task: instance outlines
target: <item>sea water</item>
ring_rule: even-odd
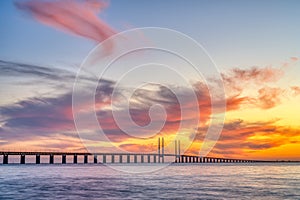
[[[37,165],[33,164],[28,164],[24,165],[16,164],[0,165],[0,199],[84,199],[131,199],[135,198],[144,199],[276,199],[280,200],[285,199],[300,199],[300,163],[201,163],[197,164],[173,164],[158,170],[152,170],[152,165],[133,164],[121,165],[114,165],[114,170],[109,166],[97,164],[56,164],[52,165],[46,164]],[[143,169],[144,173],[124,173],[124,168],[133,172],[137,172]]]

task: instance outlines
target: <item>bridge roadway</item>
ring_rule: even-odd
[[[61,164],[66,164],[67,162],[66,156],[73,156],[73,162],[71,163],[77,164],[78,159],[76,158],[79,156],[84,156],[83,163],[86,164],[88,163],[88,156],[93,156],[93,163],[154,163],[165,163],[165,158],[170,158],[170,162],[177,163],[235,163],[258,162],[268,162],[270,161],[256,160],[235,159],[229,158],[206,157],[202,157],[193,155],[165,154],[160,154],[162,153],[157,154],[153,153],[98,153],[76,152],[33,152],[27,151],[29,152],[7,151],[0,151],[0,153],[3,157],[3,164],[8,164],[9,162],[8,157],[13,155],[16,156],[16,155],[20,156],[20,164],[26,164],[26,156],[31,155],[35,155],[36,159],[35,160],[36,165],[41,163],[41,156],[49,156],[49,164],[54,164],[54,156],[61,156]],[[102,162],[98,162],[98,157],[102,157]],[[110,162],[108,162],[107,157],[110,157]],[[133,161],[130,159],[133,158]],[[115,158],[119,158],[118,160]],[[125,160],[122,159],[125,158]]]

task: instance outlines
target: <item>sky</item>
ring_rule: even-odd
[[[0,21],[0,84],[0,150],[30,150],[85,151],[85,144],[81,141],[76,128],[72,108],[72,90],[76,75],[82,63],[97,44],[119,32],[139,27],[159,27],[171,29],[184,33],[202,45],[218,68],[225,91],[225,96],[216,103],[226,101],[226,112],[217,111],[216,116],[225,116],[222,131],[219,139],[209,155],[221,157],[278,160],[300,160],[300,105],[300,62],[300,2],[296,0],[278,1],[274,0],[258,1],[213,1],[203,0],[181,1],[111,0],[86,7],[77,5],[85,5],[83,1],[59,3],[55,1],[46,1],[54,4],[45,5],[34,1],[0,1],[1,16]],[[169,55],[146,51],[142,54],[133,54],[115,65],[115,70],[109,71],[110,75],[98,83],[95,97],[96,117],[111,144],[103,141],[89,138],[98,131],[98,127],[91,126],[87,117],[81,118],[86,139],[81,138],[91,147],[97,147],[104,151],[112,151],[149,152],[156,151],[157,138],[163,136],[170,145],[178,135],[187,154],[198,155],[206,133],[213,119],[211,93],[218,93],[216,77],[207,77],[209,82],[193,77],[193,71],[189,74],[185,64]],[[118,108],[111,107],[113,92],[117,85],[117,75],[126,71],[124,66],[135,63],[150,62],[151,60],[160,61],[177,67],[187,80],[193,80],[192,86],[197,99],[196,103],[186,85],[180,85],[175,75],[170,74],[160,66],[148,66],[147,71],[136,72],[131,79],[122,84],[123,90],[117,90],[115,96]],[[122,99],[131,86],[152,78],[157,81],[165,81],[165,87],[149,84],[139,88],[130,97],[130,116],[142,129],[134,127],[125,117],[126,106]],[[80,86],[82,90],[78,105],[84,114],[89,113],[94,106],[84,98],[89,92],[90,82],[95,82],[95,77],[85,73]],[[103,48],[104,55],[97,57],[96,67],[116,52],[123,43],[118,41],[113,47],[109,44]],[[159,109],[149,114],[150,106],[158,104],[166,109],[162,114]],[[163,115],[165,118],[163,127],[156,136],[151,134],[160,124]],[[137,135],[128,135],[118,126],[122,126]],[[114,112],[121,117],[121,124],[117,124],[114,118]],[[141,41],[147,40],[147,33],[140,31]],[[61,8],[74,10],[74,12],[62,12]],[[153,117],[154,127],[147,127]],[[214,91],[208,90],[209,85],[214,85]],[[179,101],[179,96],[184,100],[183,106]],[[201,110],[199,117],[195,109]],[[171,147],[165,151],[173,152]],[[195,126],[195,120],[201,121]],[[132,43],[138,42],[128,39]],[[211,124],[216,127],[220,124]]]

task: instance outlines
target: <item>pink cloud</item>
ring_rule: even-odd
[[[291,60],[295,62],[296,62],[300,59],[297,57],[290,57]]]
[[[264,109],[268,109],[274,107],[279,104],[281,103],[281,98],[285,91],[284,89],[278,88],[265,87],[258,90],[258,96],[257,100],[258,106],[259,106]]]
[[[294,95],[295,96],[296,96],[300,95],[300,87],[298,86],[294,86],[290,87]]]
[[[44,1],[30,0],[32,1],[20,2],[16,2],[16,6],[20,9],[30,14],[38,21],[44,24],[55,28],[61,30],[93,40],[98,43],[106,39],[116,33],[113,29],[101,19],[97,16],[101,11],[108,6],[108,3],[103,1],[90,1],[86,0],[78,1],[70,1],[66,0],[62,1]],[[108,44],[105,48],[106,48],[106,53],[109,53],[112,49],[112,44]]]
[[[283,77],[284,73],[283,69],[277,68],[267,67],[261,68],[255,67],[251,67],[253,68],[246,69],[234,68],[229,71],[225,73],[222,73],[222,76],[227,92],[241,92],[245,89],[245,85],[253,84],[258,85],[269,83],[273,83],[279,80]]]

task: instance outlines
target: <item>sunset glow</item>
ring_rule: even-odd
[[[236,4],[231,6],[221,4],[220,13],[208,14],[204,9],[213,10],[213,5],[208,2],[196,12],[189,3],[175,1],[182,12],[175,12],[171,4],[170,9],[164,11],[176,22],[168,24],[167,28],[174,29],[184,33],[203,45],[219,69],[225,91],[225,100],[221,95],[219,102],[226,101],[226,112],[222,112],[222,107],[215,107],[217,113],[212,117],[212,94],[219,94],[220,84],[214,76],[196,80],[193,71],[187,71],[185,77],[194,89],[198,105],[193,101],[189,88],[172,76],[164,78],[170,85],[149,84],[136,89],[129,100],[131,119],[139,126],[144,127],[142,131],[133,128],[126,119],[124,96],[130,88],[125,87],[117,91],[113,100],[112,95],[119,80],[115,80],[113,75],[121,72],[107,69],[108,77],[99,81],[95,94],[95,105],[91,105],[85,97],[90,92],[90,83],[97,80],[98,74],[94,74],[86,67],[86,77],[82,81],[82,97],[77,108],[83,116],[95,111],[98,122],[111,143],[89,139],[89,136],[97,132],[99,128],[91,124],[88,117],[81,120],[85,125],[86,142],[91,146],[106,152],[114,151],[113,146],[123,151],[136,152],[157,152],[157,138],[164,136],[166,146],[166,153],[174,153],[174,139],[181,141],[182,151],[186,150],[185,154],[198,155],[202,146],[208,127],[221,125],[211,123],[213,117],[224,114],[225,119],[220,137],[213,149],[208,155],[223,158],[233,158],[275,160],[300,160],[300,38],[300,19],[289,14],[283,23],[278,11],[287,12],[284,8],[294,9],[292,5],[281,3],[271,8],[262,1],[258,11],[264,20],[259,20],[251,14],[252,5],[250,0],[248,8]],[[145,11],[145,15],[152,9],[156,9],[156,5],[145,4],[134,1],[132,10],[122,1],[105,2],[101,1],[25,1],[18,2],[2,1],[0,9],[5,9],[0,20],[0,26],[6,27],[1,35],[0,68],[1,97],[0,102],[0,150],[11,150],[86,152],[87,150],[77,132],[72,104],[73,86],[80,66],[95,45],[122,31],[127,30],[124,24],[130,24],[134,27],[147,26],[166,26],[163,18],[155,23],[147,16],[137,16]],[[166,115],[165,119],[158,108],[153,113],[153,122],[158,128],[160,121],[165,120],[164,125],[157,135],[149,136],[153,127],[146,129],[151,120],[150,111],[153,105],[159,105],[165,109]],[[157,59],[178,62],[165,55],[146,51],[128,56],[136,57],[135,61]],[[106,59],[120,47],[116,44],[108,42],[92,63],[96,65]],[[140,77],[158,79],[167,73],[156,71],[155,65],[151,72],[144,74],[137,72],[136,79]],[[128,134],[118,126],[114,117],[114,112],[120,116],[122,125],[139,134],[137,138]],[[152,43],[143,32],[138,32],[140,38],[148,44]],[[129,65],[129,59],[121,62],[117,67]],[[133,12],[125,14],[121,12],[123,7]],[[177,96],[184,98],[184,104],[180,104]],[[189,23],[194,20],[199,21],[195,26]],[[223,21],[214,20],[223,15]],[[118,102],[117,106],[112,106],[112,101]],[[126,38],[121,38],[126,42],[133,42]],[[190,9],[190,14],[181,14]],[[213,85],[214,90],[209,90],[209,85]],[[172,88],[177,89],[178,93],[173,93]],[[171,1],[167,1],[163,5],[169,5]],[[233,20],[231,25],[225,20]],[[256,35],[259,30],[261,38]],[[193,75],[187,77],[188,72]]]

